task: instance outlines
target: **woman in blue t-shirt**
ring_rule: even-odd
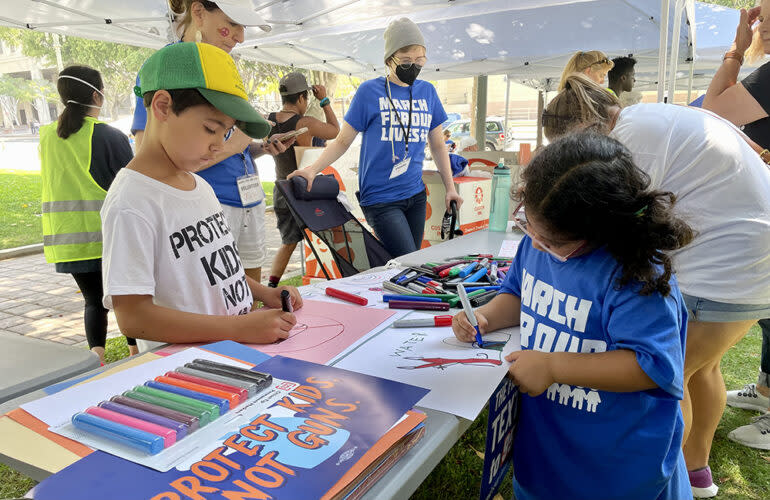
[[[509,372],[521,391],[519,429],[513,446],[515,495],[518,500],[564,498],[576,499],[679,500],[692,497],[681,447],[684,425],[679,402],[683,396],[683,375],[687,314],[667,253],[691,242],[694,231],[671,211],[676,197],[670,192],[649,190],[650,178],[633,164],[631,153],[615,139],[583,131],[552,143],[535,156],[523,173],[522,204],[516,211],[516,224],[525,234],[499,295],[475,313],[482,334],[520,324],[521,350],[508,354]],[[463,312],[453,318],[453,330],[460,341],[473,342],[475,331]],[[523,205],[526,209],[526,218],[518,212]]]
[[[437,166],[446,190],[445,202],[448,209],[451,201],[457,201],[458,207],[463,203],[453,183],[447,150],[444,141],[441,125],[447,117],[434,87],[428,82],[416,79],[427,59],[424,39],[417,25],[407,18],[402,18],[391,23],[385,31],[385,60],[388,76],[366,81],[360,85],[344,118],[343,126],[335,141],[325,149],[317,161],[304,169],[293,172],[288,178],[299,175],[307,178],[309,190],[315,175],[342,156],[348,149],[359,132],[363,133],[359,165],[359,201],[367,221],[392,256],[396,257],[419,249],[423,238],[426,209],[426,191],[421,177],[426,142],[430,145],[432,156]]]
[[[250,183],[259,185],[258,172],[252,158],[265,153],[275,155],[283,152],[294,142],[293,138],[282,144],[280,135],[268,142],[254,143],[251,138],[236,128],[227,140],[221,152],[197,174],[211,185],[220,203],[231,230],[247,275],[259,282],[261,278],[261,267],[265,257],[265,217],[264,194],[261,188],[243,191],[239,185],[239,177]],[[180,41],[191,42],[196,41],[210,44],[230,53],[235,46],[244,40],[245,26],[264,26],[264,21],[251,9],[234,4],[231,0],[223,0],[217,3],[205,0],[169,0],[170,9],[178,16],[176,24]],[[131,129],[136,138],[136,148],[140,148],[148,116],[140,95],[136,101],[133,123]],[[137,88],[141,86],[137,76]]]

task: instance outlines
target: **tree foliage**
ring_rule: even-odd
[[[47,81],[37,81],[20,78],[12,77],[8,75],[0,75],[0,104],[8,122],[18,125],[19,124],[17,107],[19,102],[31,102],[37,111],[39,116],[42,112],[42,107],[48,106],[48,102],[55,102],[58,98],[58,94],[52,83]]]
[[[755,0],[700,0],[707,3],[715,4],[731,8],[738,9],[743,8],[747,9],[753,7],[755,4]]]
[[[136,76],[143,63],[153,50],[126,45],[73,37],[60,36],[62,62],[66,66],[75,64],[93,67],[101,73],[105,88],[105,93],[113,118],[117,117],[117,109],[120,104],[133,97],[133,88]],[[41,59],[51,66],[56,66],[55,42],[53,35],[32,30],[22,30],[11,28],[0,28],[0,39],[12,46],[21,48],[23,55]]]

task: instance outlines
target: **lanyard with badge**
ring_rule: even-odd
[[[392,160],[394,163],[389,179],[392,179],[401,175],[407,171],[410,162],[409,153],[409,141],[411,129],[412,117],[412,107],[413,103],[412,98],[412,86],[409,87],[410,98],[409,103],[409,110],[407,127],[404,127],[399,113],[396,109],[391,97],[389,83],[386,78],[386,85],[387,97],[404,135],[405,149],[405,158],[396,164],[397,158],[393,149]],[[393,139],[391,133],[391,145],[393,148]],[[392,120],[390,120],[391,126],[392,128]]]
[[[256,165],[253,173],[249,173],[247,160],[244,152],[241,152],[240,154],[244,167],[244,175],[237,178],[237,185],[242,205],[244,207],[258,203],[264,200],[265,196],[256,167]]]

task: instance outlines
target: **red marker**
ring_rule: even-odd
[[[248,390],[244,388],[234,386],[186,374],[171,371],[165,373],[165,377],[174,378],[220,390],[232,393],[238,394],[242,403],[248,399]]]
[[[327,286],[326,291],[326,295],[343,300],[360,305],[364,306],[368,304],[368,300],[366,298],[355,295],[336,289]]]
[[[431,318],[410,319],[398,320],[393,323],[393,327],[398,328],[429,327],[438,327],[451,326],[453,317],[450,315],[439,315]]]

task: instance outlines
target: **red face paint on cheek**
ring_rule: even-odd
[[[227,37],[230,35],[230,31],[227,27],[223,27],[218,30],[219,34],[223,37]]]

